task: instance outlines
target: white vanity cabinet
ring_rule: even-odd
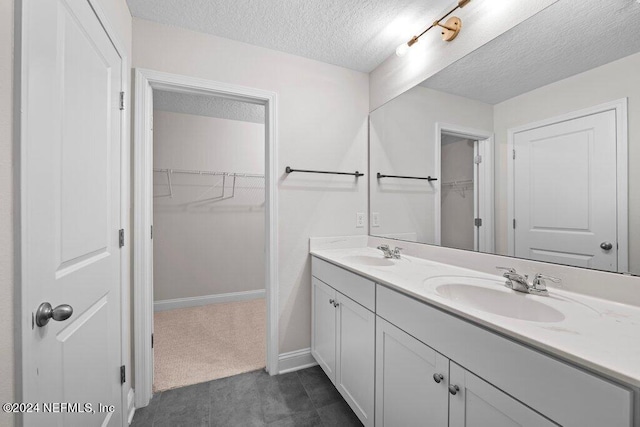
[[[379,427],[412,426],[457,427],[476,426],[499,427],[503,426],[630,427],[634,425],[634,407],[637,400],[632,389],[585,370],[577,364],[566,362],[391,288],[378,284],[313,256],[312,266],[313,300],[312,354],[365,425]]]
[[[447,389],[449,370],[449,360],[407,333],[378,317],[376,321],[376,400],[375,413],[376,427],[448,426],[448,404],[449,394]]]
[[[415,427],[428,425],[435,427],[463,427],[472,426],[503,427],[520,426],[543,427],[556,425],[518,401],[451,361],[446,357],[378,316],[376,323],[376,427],[393,426]]]
[[[372,310],[375,306],[375,284],[367,280],[320,260],[314,258],[313,265],[312,290],[312,354],[363,424],[368,427],[374,425],[374,385],[375,363],[375,315]],[[368,309],[364,304],[370,305]]]

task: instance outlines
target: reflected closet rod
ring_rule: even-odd
[[[364,176],[364,174],[359,172],[360,171],[355,171],[355,173],[351,172],[344,172],[324,171],[310,170],[294,169],[290,168],[292,167],[287,166],[285,170],[287,174],[294,172],[308,173],[329,174],[344,175],[348,175],[357,177]]]
[[[424,177],[403,176],[391,175],[384,175],[379,172],[378,171],[377,176],[378,179],[383,178],[392,178],[409,179],[426,180],[430,182],[433,181],[437,181],[438,179],[430,176]]]

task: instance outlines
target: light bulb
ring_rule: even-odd
[[[400,57],[405,56],[408,51],[410,47],[408,44],[408,43],[405,42],[398,46],[396,50],[396,55]]]

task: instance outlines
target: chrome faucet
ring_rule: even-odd
[[[400,259],[401,257],[401,250],[404,248],[396,247],[395,247],[392,252],[392,257],[395,259]]]
[[[393,255],[388,245],[386,244],[384,244],[379,246],[376,248],[382,251],[385,258],[393,258]]]
[[[389,258],[400,259],[401,257],[401,252],[402,248],[396,247],[392,250],[390,248],[387,244],[384,244],[379,246],[376,248],[382,251],[385,258]]]
[[[538,295],[548,295],[548,291],[546,287],[546,281],[548,280],[554,283],[561,283],[561,280],[557,278],[539,273],[535,275],[531,285],[529,284],[528,275],[522,275],[517,273],[515,269],[508,267],[495,267],[500,270],[504,270],[503,277],[507,278],[505,286],[516,291],[526,293]]]

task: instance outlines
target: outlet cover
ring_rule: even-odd
[[[364,228],[365,224],[365,213],[361,212],[358,212],[356,216],[356,228]]]
[[[380,213],[378,212],[373,212],[372,215],[372,227],[380,227]]]

